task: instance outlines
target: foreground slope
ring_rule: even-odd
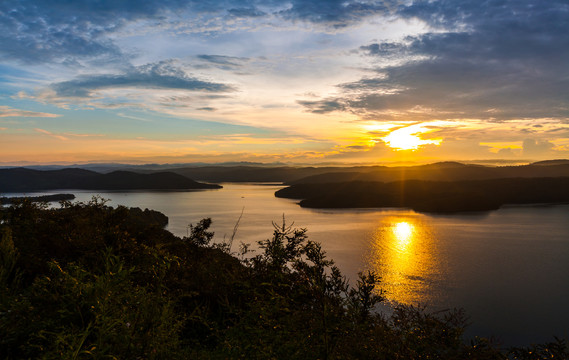
[[[188,237],[179,238],[164,230],[164,216],[149,210],[106,207],[104,201],[96,199],[88,204],[63,202],[60,209],[47,209],[26,201],[0,210],[0,359],[38,358],[51,359],[239,359],[541,359],[542,357],[562,359],[569,355],[566,344],[562,340],[529,348],[501,351],[481,337],[467,342],[462,337],[465,320],[460,311],[432,314],[408,307],[398,307],[391,316],[382,316],[372,310],[382,298],[375,288],[378,282],[373,274],[363,275],[354,287],[349,287],[341,273],[325,256],[319,245],[307,239],[305,230],[292,229],[284,224],[275,228],[272,238],[260,242],[261,254],[239,258],[230,255],[230,243],[214,244],[208,228],[212,221],[205,219],[191,227]]]

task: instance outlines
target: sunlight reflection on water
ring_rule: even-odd
[[[370,253],[367,259],[369,269],[377,272],[381,277],[381,288],[389,301],[401,304],[425,304],[431,302],[437,294],[432,285],[442,277],[440,257],[437,251],[435,237],[433,230],[421,215],[411,213],[384,217],[371,235],[370,248]]]

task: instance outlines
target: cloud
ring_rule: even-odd
[[[229,8],[228,13],[232,16],[240,18],[254,18],[261,17],[267,15],[267,13],[256,8],[250,7],[248,8],[236,8],[230,9]]]
[[[202,54],[195,57],[203,63],[201,64],[197,64],[192,67],[197,69],[201,69],[218,68],[218,69],[231,71],[242,68],[250,59],[249,58],[218,55],[208,55]]]
[[[373,1],[317,0],[308,1],[302,0],[289,1],[289,8],[281,11],[278,14],[286,19],[296,21],[302,21],[329,26],[335,28],[343,28],[359,22],[368,17],[389,14],[397,1]]]
[[[15,59],[27,63],[59,62],[63,63],[88,58],[105,58],[109,61],[123,59],[125,55],[108,35],[121,30],[129,23],[142,20],[162,20],[169,14],[188,7],[187,2],[180,0],[141,1],[131,0],[101,0],[96,2],[57,0],[12,0],[0,2],[0,56],[6,59]]]
[[[204,61],[220,65],[228,65],[237,67],[242,66],[242,63],[248,61],[248,58],[217,55],[197,55],[197,58]]]
[[[52,84],[50,87],[55,93],[55,97],[74,98],[87,98],[92,96],[97,90],[130,88],[153,89],[170,89],[211,92],[216,93],[232,92],[236,90],[233,86],[219,83],[201,80],[191,76],[187,75],[185,71],[172,60],[162,61],[163,62],[154,63],[136,67],[125,73],[119,74],[106,74],[86,75],[80,76],[72,80]]]
[[[520,152],[519,149],[514,149],[509,147],[507,148],[502,148],[497,151],[497,154],[504,157],[513,157],[518,156]]]
[[[347,105],[342,99],[333,99],[331,98],[326,100],[310,101],[302,100],[296,101],[301,105],[307,107],[311,112],[321,114],[327,113],[335,111],[342,111],[346,109]]]
[[[548,141],[544,140],[528,139],[523,140],[523,154],[526,156],[538,156],[545,155],[549,154],[555,145]]]
[[[399,42],[378,42],[361,46],[358,51],[375,67],[376,75],[348,83],[337,84],[341,94],[313,102],[300,102],[312,112],[346,111],[366,116],[378,116],[392,119],[414,107],[432,108],[447,115],[440,118],[479,118],[495,120],[504,120],[524,118],[565,118],[569,116],[569,66],[569,20],[569,7],[565,1],[508,0],[497,3],[468,0],[450,1],[416,1],[408,6],[400,6],[397,15],[409,19],[418,19],[429,24],[434,31],[407,37]],[[399,61],[385,64],[385,59],[396,59]]]
[[[77,137],[81,138],[94,137],[103,137],[106,135],[98,134],[88,134],[80,133],[82,134],[74,133],[64,133],[65,136]]]
[[[66,137],[61,135],[55,134],[49,131],[43,129],[37,128],[33,129],[38,132],[52,137],[63,141],[67,141],[69,139]]]
[[[17,109],[12,108],[8,106],[0,106],[0,118],[5,117],[37,117],[54,118],[59,117],[62,115],[47,113],[30,111]]]
[[[337,28],[345,27],[358,22],[363,18],[387,12],[386,1],[320,0],[307,1],[303,0],[235,0],[213,1],[189,0],[99,0],[95,2],[86,1],[50,0],[12,0],[0,2],[0,59],[14,59],[26,63],[39,63],[54,62],[71,64],[83,59],[95,59],[106,62],[125,62],[130,55],[117,46],[114,35],[123,31],[130,25],[159,29],[169,28],[175,31],[176,27],[191,24],[200,23],[200,27],[191,26],[193,30],[207,32],[211,29],[221,29],[230,18],[240,19],[279,18],[291,21],[302,21]]]

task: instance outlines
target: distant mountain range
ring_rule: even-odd
[[[0,192],[26,192],[50,190],[65,189],[98,190],[181,190],[204,189],[218,189],[222,186],[197,182],[181,175],[170,172],[159,172],[151,174],[143,174],[126,171],[116,171],[105,174],[83,169],[71,168],[43,171],[24,168],[12,168],[8,169],[0,169]]]
[[[408,180],[454,181],[465,180],[476,180],[521,177],[550,177],[569,176],[569,160],[550,160],[527,165],[498,167],[457,163],[459,162],[441,162],[427,165],[390,167],[386,166],[324,167],[300,167],[280,166],[274,167],[242,165],[236,166],[213,166],[181,167],[168,168],[167,170],[196,180],[211,182],[282,182],[286,184],[345,182],[346,181],[379,181],[384,182]],[[138,170],[147,173],[153,172],[149,170]]]
[[[26,168],[37,170],[58,170],[81,169],[94,171],[98,173],[110,173],[116,171],[127,171],[137,173],[152,174],[158,172],[172,172],[194,180],[217,183],[222,182],[280,182],[288,184],[357,181],[380,181],[384,182],[406,180],[454,181],[463,180],[475,180],[516,177],[548,177],[569,176],[569,159],[541,161],[527,165],[515,166],[488,166],[450,162],[441,162],[427,165],[411,166],[354,166],[350,167],[336,166],[285,166],[281,164],[262,164],[242,162],[217,164],[151,164],[139,165],[117,164],[89,164],[66,167],[55,165],[35,166]]]

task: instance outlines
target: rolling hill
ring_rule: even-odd
[[[170,172],[161,172],[150,174],[143,174],[126,171],[115,171],[107,174],[103,174],[88,170],[73,168],[69,168],[58,170],[41,171],[24,168],[12,168],[8,169],[0,169],[0,192],[25,192],[64,189],[97,190],[182,190],[205,189],[218,189],[222,186],[197,182],[181,175]]]

